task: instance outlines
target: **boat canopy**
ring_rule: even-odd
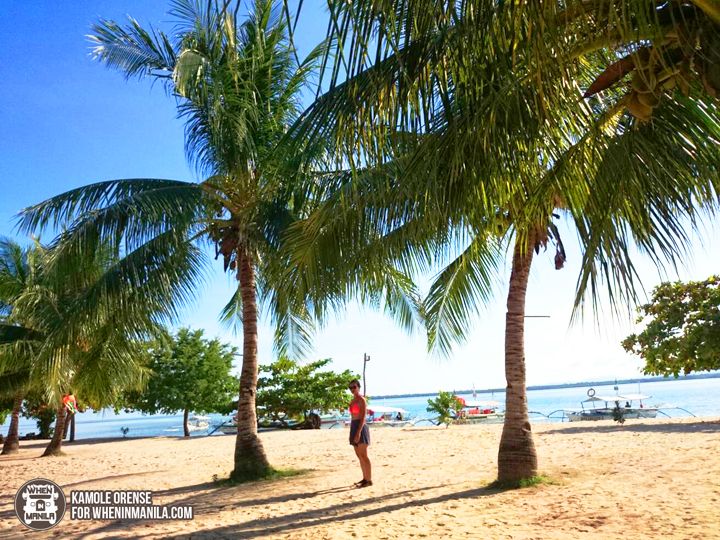
[[[583,403],[592,402],[606,402],[625,401],[629,401],[649,399],[652,396],[640,394],[625,394],[621,395],[599,396],[596,395],[584,400]]]
[[[621,397],[627,401],[639,400],[643,400],[651,398],[653,396],[636,393],[638,394],[623,394]]]
[[[500,406],[500,403],[496,401],[485,401],[469,400],[465,400],[463,406],[466,408],[496,408]]]
[[[367,408],[368,412],[379,413],[383,414],[386,413],[395,413],[400,412],[398,413],[406,414],[408,411],[404,409],[396,407],[391,407],[379,405],[368,405]]]

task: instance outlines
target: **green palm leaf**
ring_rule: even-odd
[[[502,247],[502,243],[487,239],[482,236],[477,236],[464,251],[441,271],[432,283],[424,304],[424,312],[428,336],[428,346],[430,350],[436,350],[445,355],[449,355],[454,345],[463,341],[471,328],[471,316],[479,314],[479,307],[490,300],[499,281],[498,271],[502,268],[505,251]]]

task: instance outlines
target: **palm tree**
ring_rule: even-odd
[[[318,98],[293,129],[300,136],[338,141],[338,159],[361,165],[343,188],[343,205],[326,206],[295,232],[300,249],[294,256],[298,273],[333,263],[318,253],[329,245],[345,245],[370,265],[377,258],[388,258],[407,267],[425,266],[436,255],[451,261],[437,277],[423,306],[430,346],[445,352],[463,336],[478,302],[488,299],[507,246],[512,245],[512,264],[507,303],[505,353],[507,386],[506,417],[498,457],[498,480],[512,482],[536,475],[537,461],[527,412],[523,334],[526,290],[533,256],[549,242],[556,244],[555,265],[562,268],[566,255],[554,221],[562,216],[576,228],[583,253],[575,306],[579,310],[588,295],[595,306],[603,281],[616,308],[635,300],[639,286],[629,249],[634,242],[660,266],[664,260],[676,265],[687,245],[686,229],[703,212],[717,209],[717,145],[720,121],[711,97],[695,79],[687,78],[688,92],[669,92],[653,109],[652,122],[636,114],[624,88],[609,88],[606,98],[582,101],[580,86],[588,86],[616,50],[633,48],[624,37],[648,39],[636,28],[652,29],[656,14],[641,16],[648,2],[624,2],[634,8],[617,14],[606,2],[524,3],[395,1],[379,5],[374,2],[330,3],[330,37],[336,40],[336,63],[329,62],[329,91]],[[614,25],[615,35],[604,26],[622,16],[636,25]],[[604,25],[598,43],[589,43],[594,25]]]
[[[29,372],[26,365],[18,364],[17,360],[23,357],[9,345],[14,344],[21,334],[19,329],[11,323],[12,308],[16,297],[33,285],[34,270],[31,265],[34,258],[27,250],[6,238],[0,238],[0,326],[0,345],[4,345],[0,351],[0,392],[12,398],[11,421],[3,446],[2,455],[16,453],[19,448],[19,418],[24,396],[27,389]]]
[[[145,371],[138,359],[138,344],[156,331],[157,324],[166,317],[169,303],[187,292],[187,286],[196,279],[198,253],[193,250],[167,252],[160,249],[147,253],[140,251],[130,252],[122,259],[104,245],[83,254],[82,258],[73,257],[61,246],[48,249],[38,243],[26,254],[28,278],[8,300],[11,309],[6,322],[0,323],[0,371],[22,378],[19,395],[33,387],[57,410],[53,437],[44,455],[60,454],[67,412],[61,398],[72,391],[91,407],[98,409],[113,403],[122,391],[142,385]],[[9,251],[20,253],[21,247],[6,241]],[[174,265],[175,271],[157,271],[164,265]]]
[[[297,158],[273,151],[299,112],[299,94],[322,50],[318,49],[299,65],[288,45],[285,22],[270,0],[257,0],[244,23],[237,20],[240,1],[231,10],[228,2],[175,0],[170,13],[178,23],[173,36],[140,27],[132,18],[127,28],[110,21],[102,21],[93,28],[94,54],[99,60],[129,76],[147,77],[165,82],[178,101],[178,110],[186,122],[186,147],[189,158],[209,177],[201,183],[149,179],[109,181],[78,188],[23,211],[21,222],[23,230],[34,230],[59,221],[69,225],[60,243],[65,251],[79,255],[93,250],[99,240],[123,249],[153,252],[159,244],[177,250],[205,242],[215,246],[216,257],[222,257],[224,270],[233,273],[239,286],[223,311],[223,318],[241,320],[243,332],[243,355],[238,404],[238,428],[232,477],[238,479],[264,477],[271,469],[257,432],[256,409],[258,299],[267,306],[276,323],[276,337],[280,351],[302,352],[308,345],[313,325],[311,308],[284,295],[280,269],[285,263],[280,244],[284,227],[301,217],[312,202],[294,180],[301,171]]]
[[[0,394],[10,396],[11,404],[10,414],[11,420],[7,435],[3,441],[2,455],[17,453],[19,449],[19,417],[25,393],[27,381],[27,372],[21,372],[19,373],[10,373],[0,375]]]

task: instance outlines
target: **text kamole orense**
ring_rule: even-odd
[[[113,520],[117,519],[156,520],[186,520],[193,519],[193,506],[167,506],[153,505],[151,491],[141,491],[83,490],[75,491],[70,492],[70,518],[76,520]]]

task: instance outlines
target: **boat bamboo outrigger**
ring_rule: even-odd
[[[597,396],[594,389],[590,388],[587,392],[588,398],[581,402],[582,410],[564,410],[565,415],[570,422],[579,421],[608,420],[650,418],[656,418],[658,411],[658,407],[648,407],[643,404],[643,400],[649,399],[653,396],[636,393],[628,393],[603,396]],[[592,407],[585,408],[587,403],[592,403]],[[633,402],[638,402],[638,406],[633,405]]]

